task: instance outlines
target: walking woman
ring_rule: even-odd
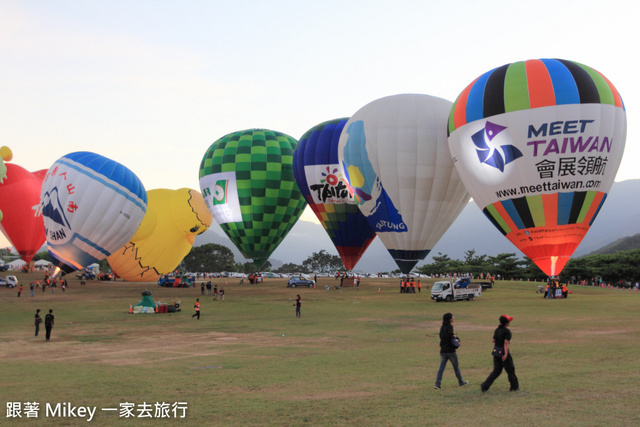
[[[499,377],[503,369],[507,372],[508,378],[510,385],[510,391],[519,391],[519,382],[515,372],[515,368],[511,352],[511,347],[510,343],[512,338],[512,334],[508,327],[514,317],[504,314],[499,317],[500,324],[496,329],[493,336],[494,350],[492,353],[493,357],[493,370],[487,378],[481,385],[481,390],[483,393],[489,390],[495,379]]]
[[[468,381],[463,380],[459,367],[456,349],[452,341],[456,337],[454,331],[453,325],[454,317],[451,313],[445,313],[443,317],[442,325],[440,331],[440,366],[438,371],[434,389],[440,390],[442,378],[447,361],[451,361],[459,386],[464,386],[468,384]]]

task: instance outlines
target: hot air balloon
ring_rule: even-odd
[[[136,175],[126,167],[110,159],[91,152],[75,152],[66,155],[56,161],[50,168],[44,178],[41,194],[41,206],[49,252],[50,261],[66,273],[79,269],[102,260],[129,241],[138,228],[146,212],[147,196],[143,185]]]
[[[6,176],[7,170],[6,166],[4,162],[12,160],[12,152],[9,147],[3,146],[0,149],[0,184],[3,182]],[[2,221],[3,217],[2,211],[0,209],[0,221]]]
[[[187,188],[182,188],[178,190],[156,189],[147,192],[147,212],[139,228],[129,242],[121,248],[110,255],[107,259],[114,273],[128,281],[156,281],[160,275],[174,271],[193,246],[195,236],[207,230],[213,221],[213,217],[209,211],[200,192]]]
[[[418,262],[423,260],[457,217],[470,198],[453,165],[447,145],[446,119],[452,104],[444,99],[418,94],[403,94],[386,97],[369,103],[353,115],[346,124],[339,141],[338,154],[342,168],[360,209],[384,244],[403,273],[409,273]]]
[[[352,270],[375,237],[375,232],[359,209],[357,204],[349,192],[344,177],[340,172],[338,156],[338,144],[341,133],[349,118],[342,118],[321,123],[308,131],[301,137],[298,147],[294,153],[294,174],[298,185],[307,202],[325,229],[335,246],[347,270]]]
[[[262,266],[280,243],[298,219],[306,205],[294,178],[292,161],[297,142],[294,138],[279,132],[263,129],[253,129],[231,133],[215,141],[206,152],[201,163],[199,174],[201,191],[206,203],[214,218],[231,240],[246,258],[252,259],[258,268]]]
[[[556,59],[537,59],[512,63],[493,69],[476,79],[459,96],[450,113],[448,129],[451,154],[468,191],[490,221],[519,249],[549,276],[557,276],[580,243],[596,217],[614,180],[624,149],[626,134],[626,112],[619,93],[607,78],[590,67],[571,61]]]
[[[6,168],[6,177],[0,185],[0,209],[3,213],[3,218],[0,224],[0,229],[10,242],[24,261],[28,263],[43,245],[46,240],[43,221],[40,206],[40,194],[43,178],[47,170],[42,170],[32,173],[18,165],[7,163]]]

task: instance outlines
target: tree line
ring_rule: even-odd
[[[509,280],[546,280],[547,276],[528,258],[519,259],[515,253],[503,253],[493,256],[476,254],[476,250],[467,250],[463,260],[452,259],[447,255],[442,253],[432,256],[433,262],[416,268],[422,274],[433,276],[445,274],[471,274],[475,276],[486,273]],[[614,254],[597,254],[570,259],[563,270],[560,279],[564,281],[590,280],[594,278],[601,278],[605,282],[613,283],[628,282],[634,283],[640,279],[640,248],[627,251],[620,251]],[[259,268],[252,261],[237,263],[231,250],[223,245],[211,243],[194,247],[181,263],[178,270],[193,272],[218,272],[229,271],[247,273],[256,272]],[[345,270],[339,256],[330,254],[323,249],[318,252],[314,252],[300,264],[286,263],[274,269],[269,261],[259,269],[262,271],[272,271],[278,273],[331,273]],[[33,260],[48,259],[48,252],[44,251],[35,255]],[[110,269],[106,259],[100,262],[101,271]],[[400,273],[399,270],[379,273]]]
[[[417,268],[421,273],[429,275],[448,274],[472,274],[476,276],[482,273],[489,273],[494,276],[498,276],[508,280],[546,280],[547,276],[528,258],[518,259],[515,253],[503,253],[495,256],[477,255],[475,250],[470,250],[465,252],[464,260],[454,260],[440,253],[433,257],[433,262]],[[564,267],[560,277],[561,281],[567,282],[600,278],[607,283],[634,282],[640,280],[640,249],[625,251],[620,251],[614,254],[600,254],[571,258]]]

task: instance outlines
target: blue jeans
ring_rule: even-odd
[[[453,352],[454,353],[440,353],[441,363],[438,371],[435,385],[440,387],[441,385],[442,378],[447,361],[450,360],[453,366],[455,374],[458,380],[460,386],[464,384],[464,382],[459,367],[457,353]]]

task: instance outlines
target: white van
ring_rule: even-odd
[[[12,288],[18,286],[19,282],[16,276],[10,275],[11,276],[6,276],[6,279],[4,279],[0,278],[0,286],[5,286],[8,288]]]

